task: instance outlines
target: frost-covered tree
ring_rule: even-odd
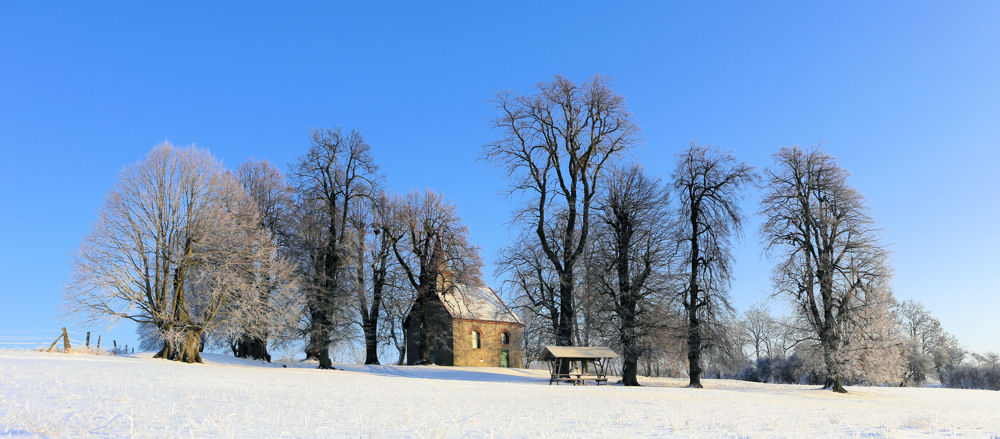
[[[944,346],[946,334],[941,326],[940,321],[933,317],[929,311],[917,301],[911,299],[899,303],[896,311],[902,331],[906,338],[904,349],[904,355],[907,369],[900,386],[912,385],[921,386],[935,369],[935,358]]]
[[[889,272],[887,265],[887,253],[879,242],[873,222],[867,212],[864,197],[847,182],[848,173],[831,157],[817,148],[805,151],[797,147],[781,148],[774,156],[774,164],[766,172],[766,191],[759,210],[765,220],[760,230],[769,251],[779,253],[782,259],[774,273],[774,282],[778,292],[791,299],[821,345],[826,366],[827,386],[837,392],[846,392],[842,385],[848,360],[844,346],[851,334],[844,332],[859,327],[855,318],[864,314],[858,311],[866,306],[879,304]]]
[[[678,219],[675,240],[681,244],[682,272],[686,279],[681,298],[687,319],[689,382],[690,387],[700,388],[702,343],[706,329],[702,326],[715,315],[730,311],[727,292],[731,277],[732,253],[732,239],[741,233],[743,217],[739,204],[743,191],[756,183],[757,176],[752,167],[736,159],[734,155],[715,148],[691,144],[678,158],[672,179],[674,190],[679,199]]]
[[[872,282],[865,293],[857,296],[852,307],[851,318],[845,320],[840,356],[845,359],[841,373],[848,382],[871,385],[896,385],[903,380],[906,369],[904,357],[905,337],[900,330],[897,314],[893,311],[896,304],[888,285],[889,277],[884,277]]]
[[[968,352],[962,347],[955,336],[951,334],[947,334],[942,340],[940,349],[935,353],[934,360],[934,365],[935,371],[941,383],[947,385],[951,380],[951,376],[967,356]]]
[[[166,143],[156,147],[141,161],[126,168],[106,199],[105,204],[75,258],[73,279],[64,292],[68,309],[90,320],[125,318],[155,329],[154,335],[163,343],[155,357],[187,362],[199,362],[204,333],[226,327],[243,327],[242,320],[256,317],[256,303],[263,288],[280,290],[293,287],[271,235],[261,227],[256,205],[241,188],[236,178],[206,151],[193,148],[179,148]]]
[[[282,284],[282,280],[260,279],[261,286],[260,296],[256,302],[257,309],[247,317],[256,317],[256,319],[244,319],[246,327],[239,329],[235,335],[229,339],[229,344],[235,356],[271,361],[268,351],[269,339],[276,341],[288,341],[298,328],[298,318],[293,314],[298,308],[292,304],[296,298],[283,296],[288,290],[276,290],[277,286]],[[270,235],[271,241],[275,243],[281,255],[287,255],[288,234],[286,220],[292,203],[291,190],[281,172],[267,161],[250,159],[243,163],[237,170],[236,174],[243,189],[254,203],[261,228]],[[288,268],[277,271],[283,274],[289,273]]]

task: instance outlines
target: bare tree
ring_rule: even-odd
[[[234,320],[255,315],[254,301],[261,296],[262,281],[289,278],[274,271],[283,269],[270,233],[261,228],[256,206],[245,194],[236,180],[207,151],[190,148],[177,148],[165,143],[154,149],[140,162],[126,168],[108,196],[98,219],[82,245],[76,260],[73,280],[65,291],[69,311],[83,314],[89,320],[125,318],[156,329],[156,337],[162,341],[162,348],[155,357],[186,362],[199,362],[203,334]],[[268,284],[267,288],[281,289],[288,286]]]
[[[429,350],[435,333],[430,328],[427,303],[436,293],[441,277],[447,275],[456,282],[476,285],[480,283],[481,260],[477,248],[468,242],[466,228],[455,211],[455,207],[444,202],[441,195],[428,191],[422,194],[415,192],[394,201],[394,225],[384,229],[392,243],[393,252],[406,279],[415,292],[410,318],[414,319],[418,334],[410,335],[416,337],[419,351],[412,358],[419,359],[412,363],[429,361]]]
[[[529,234],[520,237],[510,245],[502,249],[498,261],[498,274],[505,276],[504,284],[512,291],[516,302],[521,310],[527,330],[529,321],[534,325],[544,325],[546,328],[539,328],[539,339],[554,339],[559,327],[559,303],[557,299],[559,284],[558,274],[552,269],[535,235]],[[546,333],[549,337],[541,335]]]
[[[609,298],[606,287],[608,283],[607,272],[609,264],[607,252],[600,247],[599,234],[605,232],[603,223],[597,218],[584,251],[576,267],[578,272],[574,277],[577,283],[574,289],[574,311],[573,332],[577,346],[609,346],[621,350],[619,331],[614,303]],[[600,207],[595,205],[595,210],[600,211]]]
[[[523,351],[524,367],[529,369],[532,362],[539,359],[545,346],[553,343],[554,337],[547,315],[536,308],[527,296],[522,293],[515,293],[512,304],[512,308],[517,311],[524,324],[521,338]]]
[[[744,352],[741,338],[737,326],[737,319],[732,311],[726,309],[726,312],[714,315],[710,325],[702,325],[702,369],[705,376],[717,378],[733,378],[749,364],[748,358]]]
[[[772,344],[774,340],[774,333],[776,332],[777,324],[772,316],[768,313],[767,309],[763,304],[759,304],[748,309],[744,312],[742,319],[738,323],[738,328],[745,343],[753,348],[754,361],[759,360],[762,356],[767,357],[772,357],[773,353]]]
[[[529,367],[531,362],[539,357],[545,345],[554,343],[556,332],[559,326],[559,315],[558,302],[555,298],[558,293],[558,277],[547,260],[535,235],[523,235],[512,244],[502,249],[498,261],[497,273],[505,278],[504,283],[506,290],[512,292],[514,304],[525,325],[522,332],[525,367]]]
[[[378,364],[379,330],[380,315],[386,299],[394,296],[385,294],[393,287],[389,279],[395,259],[393,255],[391,234],[394,220],[391,203],[386,195],[382,193],[372,198],[370,202],[358,204],[350,218],[354,252],[353,257],[355,271],[353,279],[356,301],[360,318],[359,322],[364,336],[365,350],[365,364]]]
[[[647,312],[647,320],[652,322],[642,335],[640,341],[642,348],[642,355],[640,359],[640,365],[644,366],[646,376],[678,376],[686,365],[686,320],[672,301],[670,297],[664,297],[670,301],[661,305],[653,307]]]
[[[485,157],[506,171],[512,183],[511,191],[528,195],[527,205],[515,215],[515,221],[519,221],[535,234],[543,254],[559,280],[558,291],[552,298],[555,303],[546,307],[557,308],[556,344],[573,345],[575,268],[587,244],[590,227],[590,209],[598,190],[598,180],[608,160],[633,145],[637,127],[625,107],[623,98],[612,91],[606,78],[597,76],[579,86],[565,78],[557,76],[554,82],[538,84],[538,92],[526,96],[500,95],[496,101],[499,114],[494,123],[504,133],[502,138],[484,147]],[[555,228],[553,212],[559,212],[563,218]]]
[[[772,315],[765,303],[759,303],[747,309],[737,323],[738,330],[743,343],[753,355],[755,361],[762,358],[773,359],[782,359],[801,341],[807,338],[800,335],[804,332],[796,322],[794,316],[776,317]]]
[[[325,369],[333,367],[329,355],[329,347],[338,328],[338,319],[334,316],[348,313],[349,282],[345,277],[349,259],[348,240],[348,217],[353,208],[371,195],[372,186],[377,178],[377,168],[370,155],[370,147],[356,130],[346,135],[339,129],[315,130],[312,134],[312,144],[308,152],[298,160],[291,173],[296,191],[296,216],[295,243],[301,268],[307,281],[309,327],[308,332],[309,340],[305,349],[307,358],[319,360],[319,368]]]
[[[673,185],[680,201],[677,242],[682,245],[686,282],[681,302],[687,315],[687,330],[689,373],[689,386],[697,388],[702,387],[700,380],[702,372],[701,359],[703,335],[703,320],[730,308],[726,291],[730,281],[732,237],[740,235],[743,216],[738,205],[743,189],[756,183],[757,177],[753,168],[737,159],[730,153],[692,143],[679,157],[673,177]]]
[[[766,218],[760,229],[770,251],[780,251],[784,259],[775,270],[775,289],[791,298],[821,344],[827,372],[827,386],[836,392],[846,392],[841,383],[846,360],[843,349],[845,340],[849,339],[845,331],[852,327],[854,317],[862,315],[859,309],[870,304],[877,304],[885,281],[888,276],[887,253],[878,242],[872,219],[868,216],[863,196],[847,183],[847,174],[832,157],[817,149],[805,151],[797,147],[781,148],[775,156],[775,163],[767,172],[767,189],[761,204],[761,214]]]
[[[387,272],[380,317],[381,321],[378,325],[380,346],[391,347],[396,351],[397,357],[395,364],[400,365],[404,364],[407,352],[405,328],[404,324],[407,314],[413,306],[415,292],[405,275],[393,260],[390,264]]]
[[[613,169],[607,177],[606,190],[599,203],[596,242],[599,264],[595,271],[600,290],[611,304],[617,324],[617,335],[623,354],[622,380],[625,386],[637,386],[638,361],[643,349],[640,338],[649,331],[653,323],[646,314],[660,303],[669,283],[671,266],[677,248],[670,243],[669,229],[668,192],[656,181],[646,177],[637,165],[623,169]]]

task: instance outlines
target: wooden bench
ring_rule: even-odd
[[[569,382],[575,385],[585,385],[586,381],[594,381],[597,385],[601,385],[601,383],[607,384],[608,379],[607,379],[606,375],[601,374],[595,375],[586,375],[578,371],[573,371],[575,372],[561,374],[552,372],[550,380],[550,383]]]

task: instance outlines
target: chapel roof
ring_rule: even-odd
[[[523,321],[515,314],[491,288],[484,286],[472,286],[461,284],[454,284],[446,290],[438,292],[438,296],[452,318],[513,323],[523,325]]]

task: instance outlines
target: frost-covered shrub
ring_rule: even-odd
[[[1000,356],[996,353],[989,353],[985,355],[973,354],[973,359],[976,363],[963,363],[951,369],[942,380],[942,384],[948,387],[956,388],[1000,390]]]
[[[787,358],[760,358],[755,364],[745,367],[738,375],[739,379],[747,381],[786,384],[824,384],[826,376],[820,364],[814,359],[808,359],[802,354],[797,352]]]

